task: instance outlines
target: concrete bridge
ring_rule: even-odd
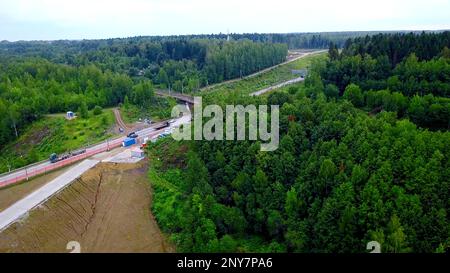
[[[171,91],[167,90],[156,90],[155,93],[158,96],[167,97],[171,97],[183,102],[185,102],[189,104],[194,104],[194,97],[176,92]]]

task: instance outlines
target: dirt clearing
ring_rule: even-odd
[[[147,160],[136,164],[100,163],[68,187],[35,210],[31,211],[28,217],[12,225],[0,234],[0,252],[69,252],[66,248],[68,241],[78,241],[81,246],[81,252],[171,252],[175,249],[166,242],[150,212],[151,196],[150,184],[147,180]]]

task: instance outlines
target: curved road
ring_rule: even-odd
[[[206,91],[215,87],[230,83],[236,82],[243,79],[248,79],[254,77],[272,70],[280,66],[288,64],[295,61],[303,58],[307,56],[322,53],[328,51],[324,49],[325,50],[315,50],[311,51],[303,52],[297,55],[297,56],[277,65],[270,67],[264,69],[249,75],[241,78],[237,78],[218,83],[210,85],[206,87],[200,89],[199,91]]]

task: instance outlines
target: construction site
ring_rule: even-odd
[[[147,162],[144,160],[138,163],[123,164],[117,163],[100,163],[85,173],[57,195],[45,202],[0,233],[0,252],[68,252],[67,247],[68,242],[73,241],[80,242],[81,252],[170,252],[174,250],[161,233],[150,211],[151,199],[151,191],[149,183],[146,178]]]
[[[176,251],[161,232],[151,212],[152,190],[147,176],[148,162],[144,150],[148,142],[165,136],[171,125],[179,126],[179,122],[189,122],[191,117],[181,117],[177,123],[170,125],[166,122],[139,128],[125,125],[117,111],[117,126],[123,129],[126,136],[109,143],[96,145],[101,149],[89,150],[66,158],[56,154],[46,163],[44,168],[53,167],[49,170],[22,181],[18,180],[12,184],[8,184],[0,189],[0,252],[24,253],[37,252],[67,253],[71,251],[70,243],[75,242],[80,246],[80,252],[171,252]]]

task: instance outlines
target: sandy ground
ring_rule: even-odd
[[[0,252],[70,252],[66,248],[68,241],[76,241],[80,243],[82,252],[174,252],[174,247],[167,243],[150,211],[151,197],[150,185],[147,180],[147,165],[145,160],[135,164],[101,163],[87,172],[80,178],[68,187],[33,211],[25,218],[11,226],[0,234]]]
[[[68,166],[61,169],[56,170],[47,174],[34,178],[29,181],[20,183],[15,185],[0,189],[0,211],[2,211],[21,199],[52,180],[65,172],[66,170],[72,166]]]
[[[143,160],[143,158],[137,157],[132,157],[132,149],[126,149],[122,152],[118,153],[103,160],[102,162],[117,163],[137,163],[142,160]]]

